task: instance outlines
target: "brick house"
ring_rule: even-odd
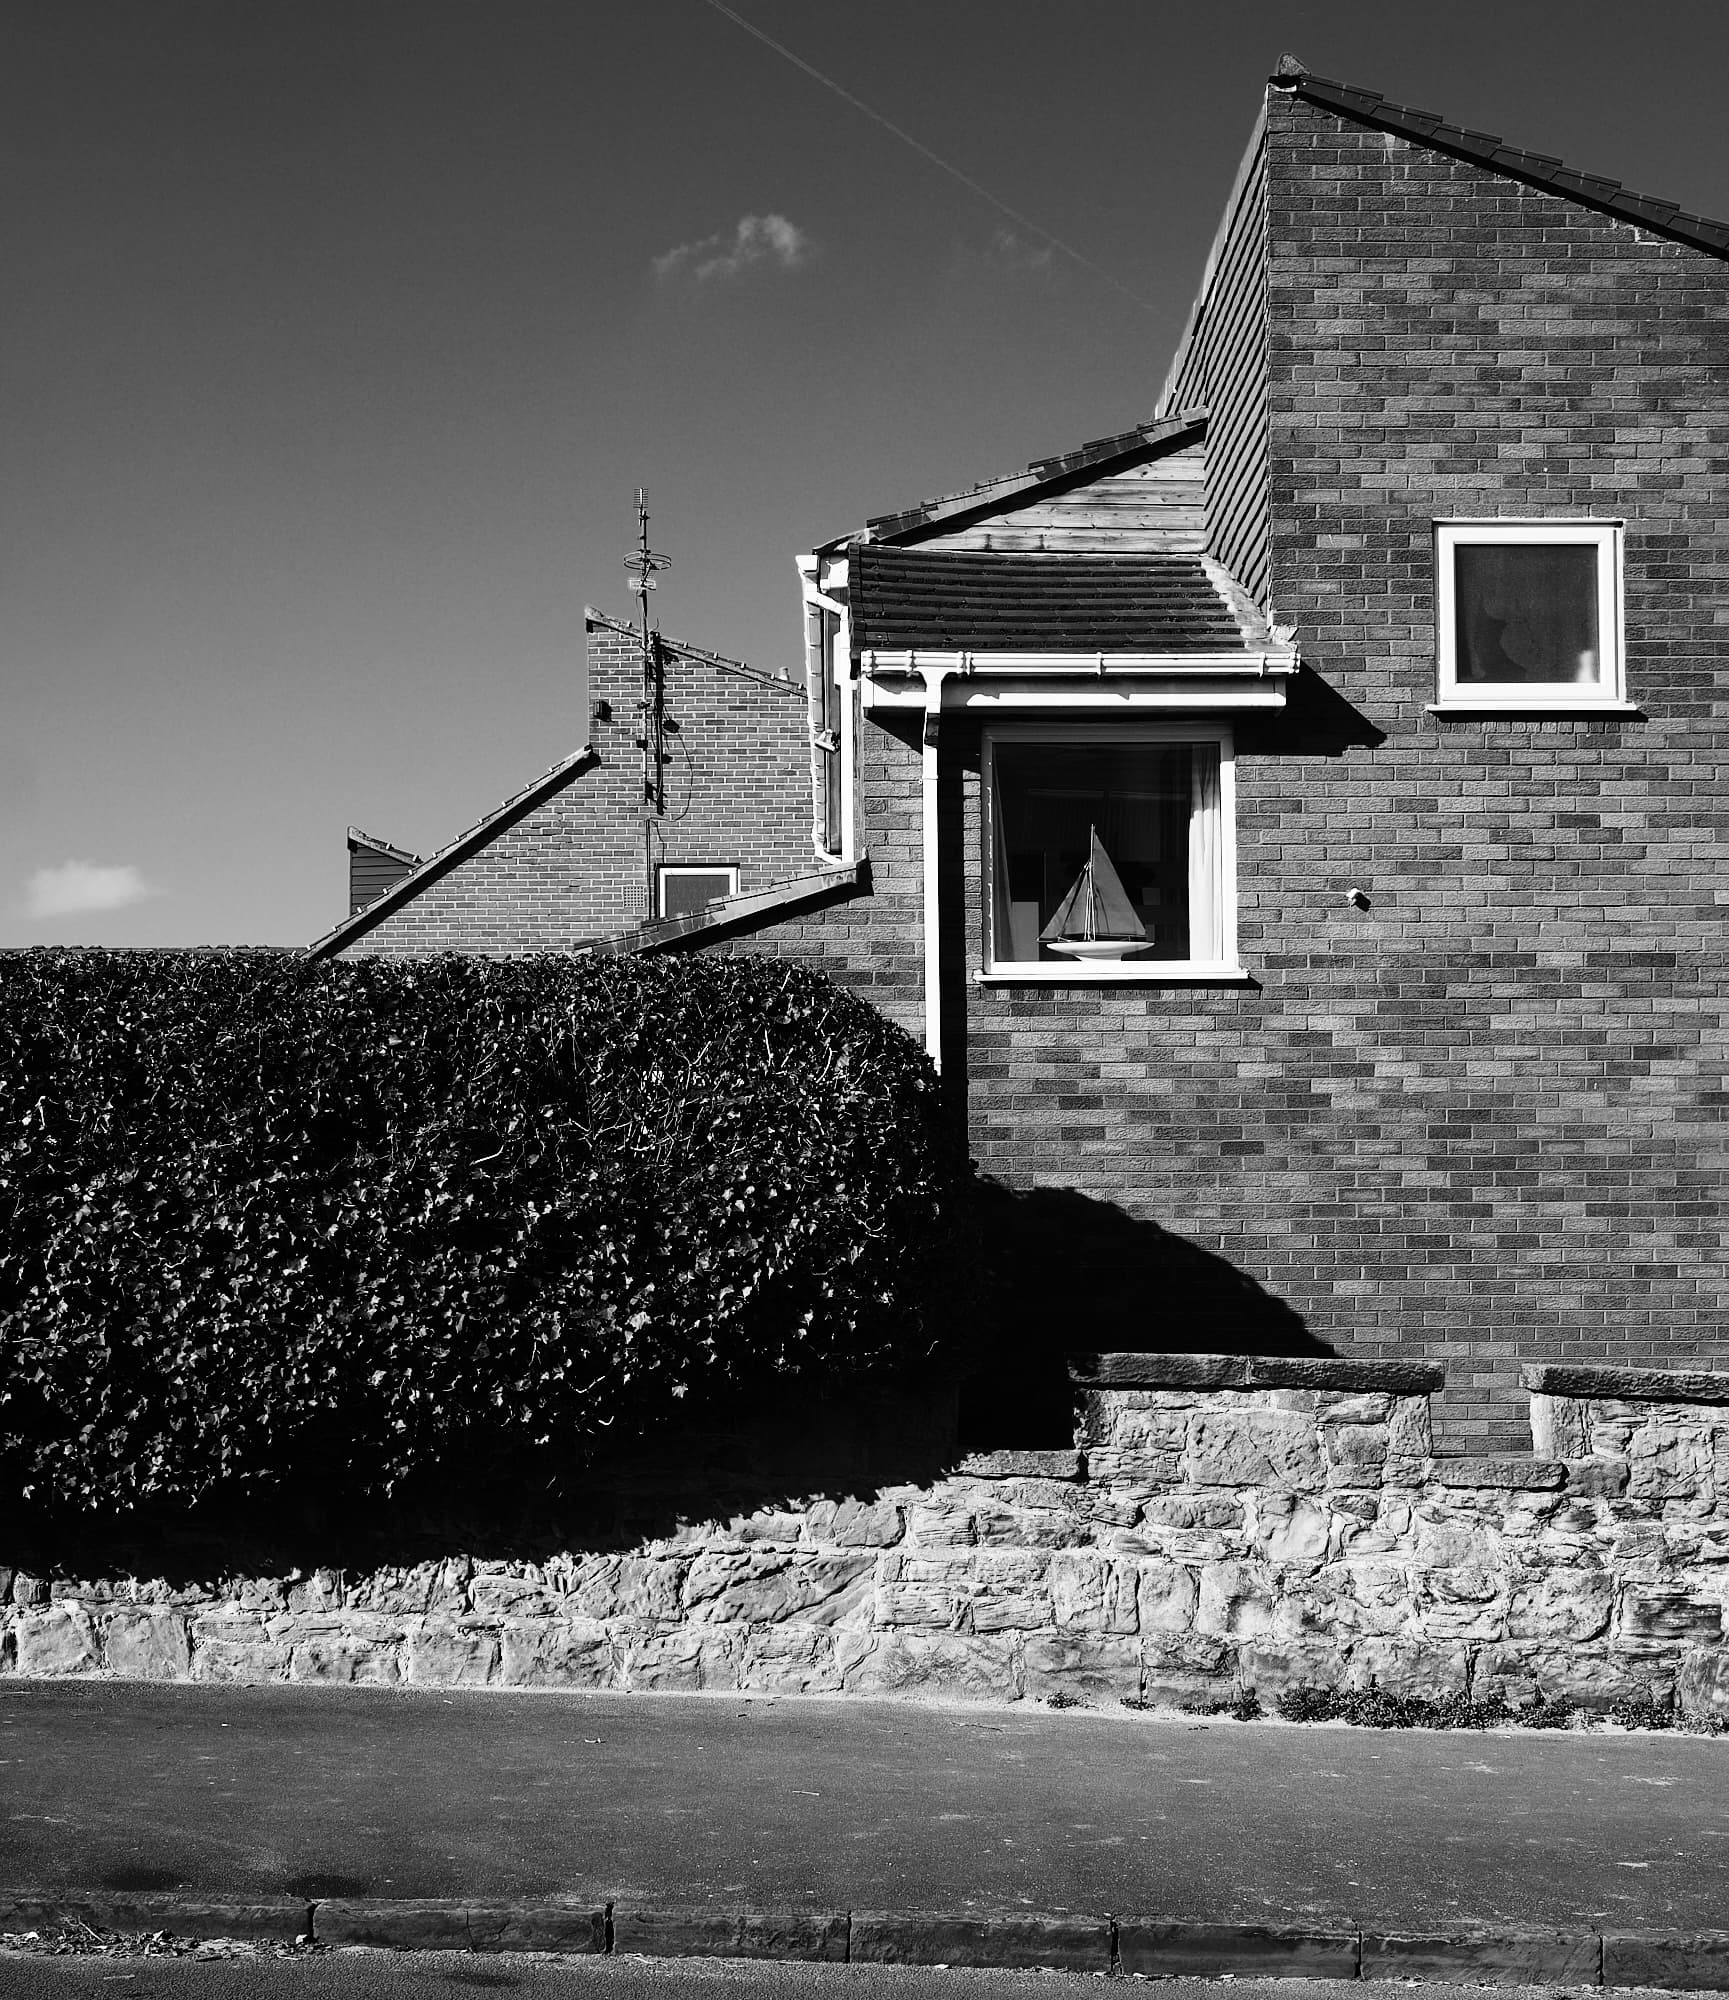
[[[980,1166],[1014,1189],[1066,1191],[1034,1266],[1117,1263],[1133,1283],[1044,1299],[1098,1346],[1208,1348],[1257,1342],[1276,1318],[1338,1353],[1446,1363],[1442,1417],[1452,1450],[1519,1444],[1521,1360],[1729,1367],[1726,1114],[1729,634],[1729,228],[1286,64],[1273,79],[1153,420],[1010,477],[885,517],[802,558],[809,690],[782,706],[741,767],[784,898],[739,875],[736,900],[625,936],[624,947],[719,946],[797,954],[826,968],[925,1040],[966,1113]],[[510,821],[484,885],[466,853],[420,891],[423,863],[321,949],[533,948],[623,929],[644,910],[639,790],[615,838],[584,851],[580,801],[620,772],[596,726],[593,770],[567,777]],[[620,886],[547,920],[544,881],[581,868]],[[1075,888],[1109,876],[1114,919],[1077,951]],[[681,851],[720,864],[724,806]]]
[[[652,685],[647,686],[640,638],[633,629],[591,608],[586,614],[589,717],[587,742],[425,860],[350,828],[350,916],[311,946],[313,956],[411,956],[439,950],[491,953],[574,948],[627,937],[632,946],[678,940],[704,912],[703,935],[723,934],[775,912],[810,907],[856,885],[857,872],[831,869],[812,827],[812,745],[805,684],[657,634]],[[724,901],[725,921],[709,905]]]

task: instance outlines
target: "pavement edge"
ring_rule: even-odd
[[[0,1890],[0,1931],[26,1931],[75,1921],[97,1929],[421,1951],[543,1951],[569,1955],[684,1956],[925,1965],[1162,1976],[1434,1980],[1475,1985],[1629,1987],[1729,1993],[1729,1931],[1667,1932],[1581,1927],[1543,1931],[1486,1924],[1439,1929],[1318,1922],[1307,1924],[1229,1924],[1164,1917],[1024,1912],[895,1912],[684,1905],[633,1895],[521,1899],[229,1898],[167,1893]]]

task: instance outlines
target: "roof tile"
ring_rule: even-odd
[[[867,542],[854,548],[849,580],[855,645],[862,650],[1236,653],[1246,645],[1241,628],[1198,555],[1063,556],[921,549]]]
[[[1507,145],[1497,136],[1454,126],[1431,114],[1385,100],[1378,93],[1283,66],[1270,80],[1275,88],[1291,91],[1308,101],[1438,149],[1448,151],[1489,168],[1720,255],[1729,249],[1729,224],[1693,216],[1663,198],[1628,191],[1617,181],[1567,168],[1560,160]]]

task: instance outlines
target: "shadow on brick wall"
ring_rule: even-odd
[[[1301,1315],[1227,1260],[1113,1203],[1068,1188],[1018,1189],[982,1182],[980,1202],[991,1333],[978,1343],[979,1366],[961,1390],[961,1442],[969,1450],[1066,1445],[1072,1436],[1072,1407],[1066,1359],[1075,1352],[1218,1352],[1263,1355],[1324,1355],[1335,1351],[1309,1331]]]

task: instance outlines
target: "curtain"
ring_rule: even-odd
[[[1222,923],[1223,911],[1222,821],[1220,758],[1217,744],[1198,743],[1191,746],[1191,789],[1189,855],[1189,888],[1190,958],[1197,962],[1219,962],[1225,957]]]

